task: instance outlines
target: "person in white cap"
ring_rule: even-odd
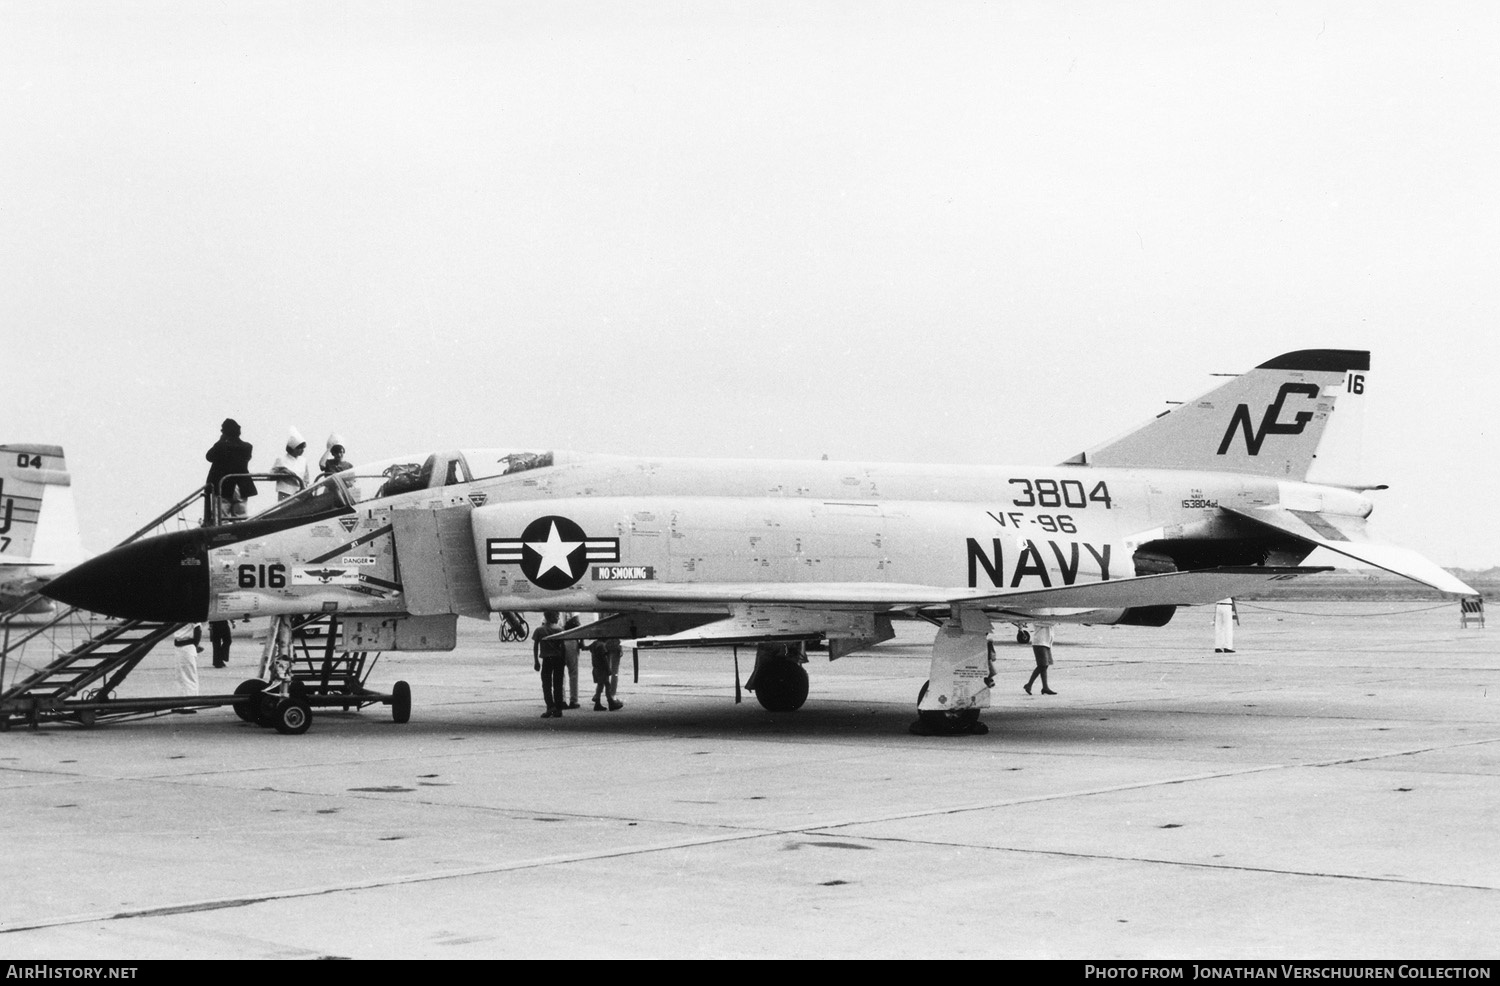
[[[353,467],[344,457],[345,449],[342,438],[337,433],[330,433],[327,440],[327,450],[320,459],[320,477],[326,477]]]
[[[277,477],[276,484],[278,500],[283,500],[306,488],[310,480],[309,466],[306,454],[307,442],[293,425],[289,431],[284,453],[276,459],[271,471]]]

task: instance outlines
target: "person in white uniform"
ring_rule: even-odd
[[[276,477],[276,488],[278,500],[283,500],[306,488],[310,481],[309,462],[306,454],[307,442],[295,427],[290,427],[284,453],[276,459],[271,471]]]
[[[1215,630],[1215,653],[1234,653],[1234,626],[1237,621],[1237,614],[1233,598],[1218,601],[1215,606],[1214,626]]]
[[[173,643],[178,655],[178,689],[180,694],[187,697],[196,697],[199,693],[199,682],[197,670],[197,657],[201,650],[200,644],[202,633],[201,623],[191,623],[181,626],[174,634]]]

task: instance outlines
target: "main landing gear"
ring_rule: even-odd
[[[934,640],[929,679],[919,691],[917,720],[908,728],[913,735],[934,736],[980,735],[988,733],[988,727],[980,721],[980,711],[989,705],[990,690],[994,683],[994,648],[989,640],[990,620],[980,611],[957,610],[940,626]]]
[[[980,708],[970,708],[947,711],[923,711],[919,708],[916,721],[909,726],[909,733],[921,736],[940,736],[983,735],[989,732],[988,726],[980,720]],[[917,697],[919,707],[929,690],[930,682],[923,682]]]
[[[806,659],[802,643],[757,645],[755,668],[745,687],[754,691],[758,702],[767,710],[773,712],[788,712],[798,710],[805,702],[809,692],[809,679],[804,666]]]

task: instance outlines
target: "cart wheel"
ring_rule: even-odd
[[[266,682],[260,679],[247,679],[237,686],[234,693],[237,696],[250,696],[246,701],[236,702],[233,706],[236,715],[246,722],[256,722],[256,714],[259,701],[256,697],[266,686]]]
[[[298,698],[289,698],[276,705],[272,716],[273,724],[278,732],[287,735],[299,735],[305,733],[311,725],[312,717],[311,708],[306,701]]]
[[[82,710],[77,713],[77,718],[80,725],[85,728],[93,728],[96,722],[96,713],[92,710]]]
[[[411,712],[411,693],[409,684],[405,680],[395,682],[392,690],[391,707],[393,720],[397,723],[405,723],[409,721]]]

